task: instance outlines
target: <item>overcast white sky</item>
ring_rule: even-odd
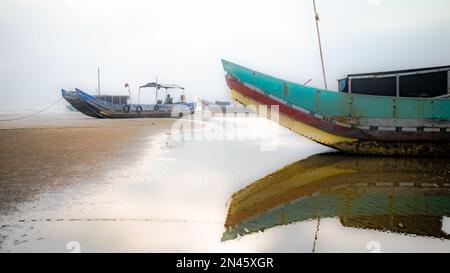
[[[161,82],[185,85],[190,99],[200,96],[210,99],[225,99],[228,95],[220,60],[224,58],[285,79],[302,83],[312,78],[311,85],[323,87],[314,21],[312,0],[145,0],[0,0],[0,108],[24,108],[45,106],[60,98],[60,88],[73,89],[77,87],[95,93],[97,81],[97,66],[102,70],[102,91],[112,90],[126,92],[123,86],[127,81],[136,92],[136,87],[154,79],[157,74]],[[450,0],[317,0],[321,21],[321,28],[329,86],[336,90],[336,77],[350,73],[444,65],[450,65]],[[154,95],[147,93],[148,103]]]

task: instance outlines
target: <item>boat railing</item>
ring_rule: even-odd
[[[143,111],[150,111],[155,109],[155,104],[135,104],[113,103],[94,96],[92,96],[80,90],[76,90],[81,99],[88,102],[96,107],[111,110],[118,111],[122,111],[124,106],[126,105],[130,106],[130,111],[136,111],[139,105]],[[191,108],[195,108],[196,104],[188,103],[183,103],[179,103],[169,104],[158,104],[159,109],[164,111],[169,110],[175,106],[180,105],[185,105]]]
[[[95,97],[90,95],[83,92],[79,92],[80,97],[81,97],[86,100],[99,106],[105,108],[112,108],[114,107],[112,103],[106,101]]]

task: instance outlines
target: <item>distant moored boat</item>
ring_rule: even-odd
[[[247,109],[244,105],[226,101],[219,101],[211,102],[204,99],[199,98],[199,100],[202,106],[202,109],[207,110],[213,113],[226,114],[238,114],[242,113],[247,114],[251,113],[250,109]]]
[[[88,116],[99,118],[179,118],[195,113],[196,102],[186,102],[184,88],[177,85],[167,85],[155,83],[149,83],[139,88],[144,88],[155,87],[156,91],[156,102],[153,104],[140,104],[139,101],[135,104],[130,103],[130,96],[119,96],[101,95],[93,96],[79,89],[75,89],[75,91],[69,92],[62,89],[62,95],[74,108]],[[169,89],[180,89],[184,91],[177,102],[168,94],[164,102],[158,99],[158,89],[166,89],[166,94]]]

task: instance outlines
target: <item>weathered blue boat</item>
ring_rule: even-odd
[[[102,118],[181,118],[187,115],[195,114],[196,102],[185,102],[184,88],[176,85],[166,85],[154,83],[149,83],[139,88],[156,87],[156,102],[153,104],[139,104],[141,103],[133,104],[129,103],[129,96],[93,96],[79,89],[75,89],[75,91],[69,92],[62,89],[62,96],[73,106],[79,111],[91,117]],[[168,89],[180,89],[184,91],[179,100],[175,103],[169,94],[164,101],[158,99],[158,89],[166,89],[166,94]]]
[[[227,74],[226,80],[234,99],[246,105],[275,105],[279,107],[280,115],[280,124],[312,140],[335,149],[351,153],[379,155],[414,156],[450,156],[450,147],[450,82],[450,67],[443,67],[432,69],[422,69],[411,71],[393,71],[388,73],[353,75],[340,80],[341,92],[326,90],[298,84],[273,77],[230,62],[222,60],[223,67]],[[435,83],[428,89],[414,90],[414,81],[418,82],[417,86],[423,88],[423,78],[438,72],[441,82]],[[383,92],[384,89],[391,93],[392,85],[387,85],[390,89],[377,88],[377,81],[384,77],[394,84],[396,95],[392,96]],[[367,79],[361,85],[369,88],[354,89],[356,81]],[[413,96],[402,96],[403,89],[405,94],[413,94]],[[434,82],[432,77],[428,82]],[[439,97],[426,97],[436,95]]]

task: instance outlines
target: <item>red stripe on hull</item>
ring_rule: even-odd
[[[370,130],[364,130],[356,128],[350,128],[334,124],[318,118],[312,115],[307,114],[289,107],[269,97],[264,95],[257,91],[244,85],[236,78],[228,74],[226,77],[227,84],[229,88],[234,90],[249,98],[250,98],[264,105],[278,105],[280,112],[300,122],[332,134],[344,137],[370,141],[404,142],[445,142],[450,141],[450,132],[406,132]]]
[[[229,88],[235,90],[243,95],[252,99],[259,102],[264,105],[275,105],[279,106],[280,112],[310,126],[326,131],[326,132],[341,136],[350,138],[359,139],[363,138],[364,132],[358,129],[347,128],[342,126],[335,125],[327,122],[316,117],[302,112],[286,106],[273,99],[258,92],[240,83],[235,77],[227,76],[226,80]]]

